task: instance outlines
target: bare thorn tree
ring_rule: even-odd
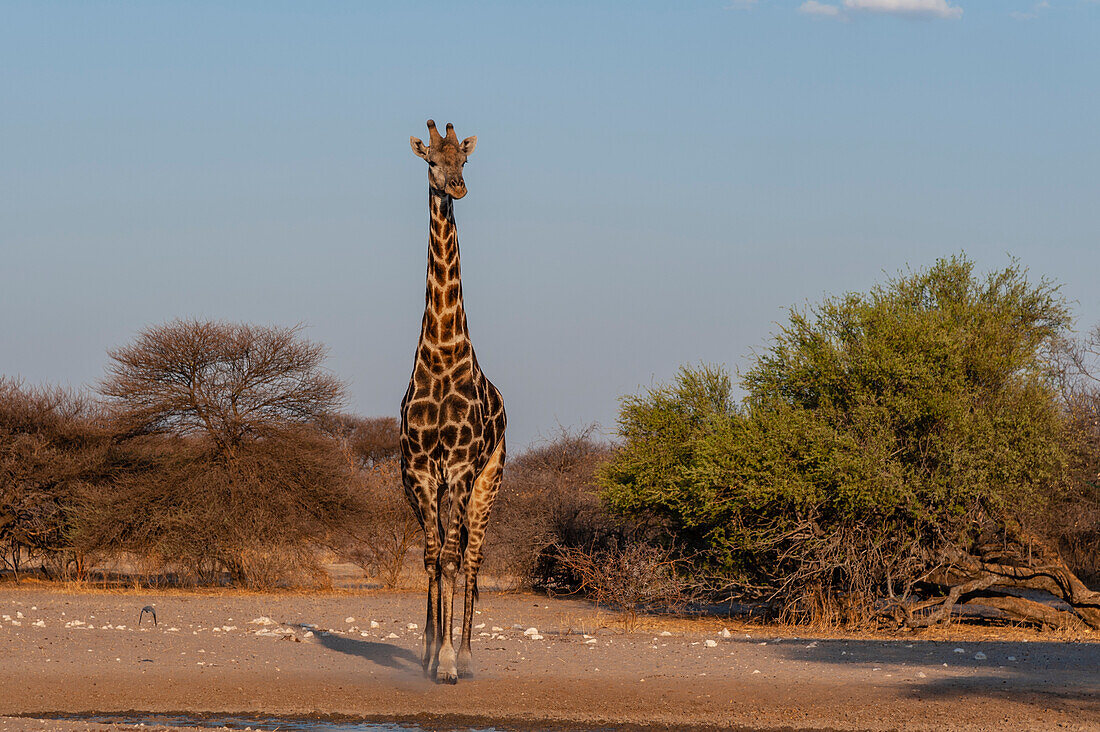
[[[99,390],[116,405],[127,429],[133,433],[161,433],[186,436],[201,432],[214,442],[225,457],[231,460],[243,442],[268,435],[274,430],[297,424],[316,424],[336,411],[344,400],[342,383],[322,368],[326,352],[324,346],[300,338],[301,327],[271,327],[192,320],[179,320],[143,330],[133,344],[108,352],[114,362]]]
[[[311,550],[361,509],[352,475],[336,440],[320,426],[333,419],[343,401],[343,384],[324,369],[325,347],[300,338],[300,329],[189,320],[148,327],[132,344],[109,352],[113,361],[100,388],[125,435],[154,449],[147,470],[132,472],[114,494],[87,501],[86,509],[98,513],[97,532],[109,531],[114,546],[188,568],[221,564],[237,582],[259,585],[301,576],[303,566],[314,580],[322,578]]]

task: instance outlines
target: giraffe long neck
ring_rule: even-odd
[[[469,349],[458,347],[469,343],[462,293],[459,249],[456,226],[453,213],[453,201],[450,196],[431,190],[429,195],[430,227],[426,284],[425,307],[420,342],[439,349],[443,355],[457,355]]]

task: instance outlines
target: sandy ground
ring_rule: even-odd
[[[1043,635],[1007,632],[1007,641],[960,630],[951,635],[866,638],[802,637],[715,620],[687,622],[648,621],[629,634],[611,617],[578,600],[485,593],[476,620],[475,679],[441,687],[423,678],[418,659],[424,602],[420,594],[375,592],[298,595],[76,592],[0,585],[0,730],[112,730],[80,722],[42,722],[13,716],[100,712],[247,712],[274,715],[344,715],[372,719],[405,719],[445,725],[471,723],[579,729],[617,724],[758,729],[1093,729],[1100,730],[1100,643],[1045,640]],[[155,603],[159,625],[137,624],[140,608]],[[533,626],[542,639],[524,635]]]

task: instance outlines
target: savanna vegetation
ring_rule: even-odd
[[[674,381],[623,399],[616,442],[596,440],[593,430],[563,430],[510,459],[490,530],[484,573],[506,586],[581,593],[625,611],[673,610],[731,599],[785,620],[918,627],[949,621],[958,608],[977,606],[1011,620],[1070,628],[1100,628],[1100,596],[1087,585],[1100,579],[1100,327],[1077,339],[1068,306],[1052,282],[1032,279],[1016,264],[984,276],[963,256],[895,277],[865,294],[850,294],[792,311],[787,321],[735,382],[721,366],[684,367]],[[128,566],[148,583],[227,583],[256,587],[325,584],[324,562],[351,561],[380,584],[393,587],[419,565],[420,531],[400,488],[397,421],[346,414],[343,385],[323,367],[325,351],[297,330],[179,320],[145,330],[132,344],[110,352],[106,376],[94,395],[26,386],[10,379],[0,380],[0,553],[8,573],[83,579],[93,567]]]
[[[1054,284],[1030,281],[1016,265],[980,278],[969,260],[958,257],[892,280],[866,294],[853,294],[796,311],[742,378],[745,399],[735,402],[727,373],[715,368],[683,369],[675,383],[625,400],[621,417],[622,446],[599,473],[607,510],[625,519],[647,518],[657,528],[656,541],[693,557],[692,570],[738,594],[771,600],[786,617],[861,623],[887,620],[915,627],[946,621],[956,604],[981,604],[1014,618],[1055,625],[1100,627],[1100,595],[1087,589],[1062,557],[1059,546],[1070,547],[1079,573],[1096,571],[1096,402],[1086,361],[1094,342],[1077,349],[1067,343],[1071,317]],[[1020,589],[1052,593],[1070,606],[1065,613],[1028,597]]]

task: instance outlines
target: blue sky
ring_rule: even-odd
[[[73,386],[92,384],[103,374],[107,348],[124,344],[143,326],[182,316],[307,325],[309,336],[331,347],[330,367],[349,382],[352,409],[367,415],[394,414],[408,379],[422,311],[427,219],[426,167],[408,148],[408,135],[424,136],[428,116],[480,140],[465,172],[470,194],[456,205],[471,333],[484,369],[506,395],[512,445],[522,446],[562,425],[600,424],[613,430],[619,397],[670,378],[681,364],[705,361],[737,368],[766,343],[787,307],[870,286],[901,269],[965,250],[984,269],[1006,266],[1014,255],[1034,273],[1062,281],[1083,328],[1100,322],[1100,1],[1012,0],[720,0],[716,2],[398,3],[336,2],[3,2],[0,9],[0,373]]]

